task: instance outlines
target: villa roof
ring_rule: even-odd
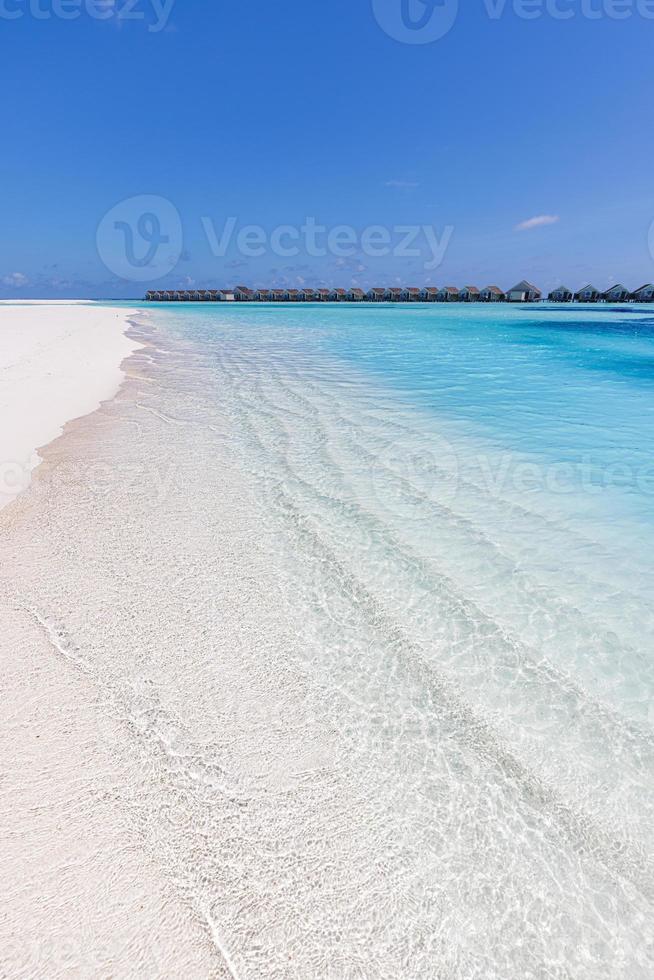
[[[587,285],[583,287],[579,291],[579,293],[590,291],[599,292],[599,291],[596,287],[591,284],[587,284]]]
[[[620,283],[616,284],[615,284],[608,289],[607,288],[606,293],[612,292],[618,290],[620,290],[628,292],[628,291],[624,285]]]
[[[481,291],[485,292],[489,292],[494,293],[500,295],[504,295],[502,290],[496,286],[487,286]]]
[[[634,291],[634,294],[650,289],[654,289],[654,284],[650,283],[646,283]]]
[[[540,289],[529,282],[525,280],[522,280],[510,290],[510,292],[527,291],[534,291],[540,293]]]
[[[466,286],[465,285],[464,290],[473,293],[479,293],[480,291],[477,287],[473,286]]]

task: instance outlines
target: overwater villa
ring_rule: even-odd
[[[602,297],[602,292],[591,284],[588,284],[576,293],[574,297],[574,301],[586,303],[598,302]]]
[[[573,292],[567,287],[561,286],[549,293],[548,300],[552,302],[572,302],[574,297]]]
[[[542,293],[537,287],[525,280],[524,279],[507,292],[507,302],[529,303],[541,301]]]
[[[498,286],[488,286],[481,290],[480,299],[483,302],[504,302],[506,299],[506,295]]]
[[[453,286],[435,287],[373,287],[366,292],[361,287],[343,288],[260,288],[254,289],[241,284],[233,289],[207,289],[147,290],[145,300],[149,302],[364,302],[374,303],[453,302],[495,302],[534,303],[542,300],[542,291],[524,279],[505,294],[498,286],[488,286],[481,290],[474,286],[465,286],[460,290]],[[654,303],[654,284],[648,283],[631,292],[624,284],[616,284],[604,292],[590,284],[575,293],[566,286],[561,286],[549,292],[548,301],[556,303],[580,302],[585,303],[622,303],[627,302]]]
[[[606,302],[618,303],[628,301],[631,297],[631,292],[623,284],[616,284],[609,289],[604,293],[603,298]]]
[[[631,298],[634,302],[645,303],[654,302],[654,284],[649,283],[642,286],[633,293]]]

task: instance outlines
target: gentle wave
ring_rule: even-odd
[[[3,540],[4,590],[31,612],[58,648],[68,651],[96,683],[102,737],[130,761],[124,804],[147,849],[203,923],[233,977],[647,978],[654,969],[652,832],[654,812],[652,523],[647,494],[632,478],[651,447],[651,339],[632,312],[602,332],[595,320],[563,326],[560,314],[481,311],[260,310],[157,310],[148,354],[134,359],[130,381],[118,398],[65,443],[77,466],[62,495],[56,460],[30,492],[31,520]],[[509,453],[511,466],[553,466],[592,451],[593,473],[622,459],[624,477],[599,495],[576,483],[567,493],[488,480]],[[48,573],[53,554],[60,573]]]

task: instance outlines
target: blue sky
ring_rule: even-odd
[[[160,0],[138,0],[128,21],[126,0],[95,0],[94,17],[80,0],[29,0],[0,0],[0,71],[3,75],[3,146],[1,156],[0,296],[139,296],[148,287],[251,285],[475,284],[508,286],[525,276],[546,289],[563,282],[575,289],[590,280],[601,288],[621,279],[631,288],[654,279],[654,260],[648,238],[654,215],[652,103],[654,95],[654,3],[650,0],[559,0],[506,0],[463,0],[450,31],[430,44],[405,43],[392,36],[403,0],[175,1],[166,17]],[[303,227],[308,216],[333,235],[325,254],[308,254]],[[385,230],[387,249],[363,247],[370,226]],[[413,17],[441,15],[418,0],[405,0]],[[242,248],[247,226],[255,226],[256,248]],[[229,218],[234,230],[225,248],[216,247]],[[347,226],[346,247],[332,248],[339,226]],[[136,265],[115,254],[130,243]],[[277,233],[285,254],[271,241],[282,224],[298,231]],[[418,229],[409,248],[402,228]],[[552,15],[556,10],[573,12],[568,20]],[[153,262],[141,265],[151,243]]]

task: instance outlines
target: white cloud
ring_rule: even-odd
[[[555,224],[560,221],[560,217],[557,215],[539,215],[524,221],[515,226],[515,231],[524,231]]]
[[[400,188],[404,189],[411,188],[416,188],[420,185],[418,182],[405,180],[392,179],[385,182],[384,186],[391,188]]]
[[[344,258],[337,258],[333,264],[333,268],[338,271],[342,271],[349,272],[356,275],[367,271],[367,266],[362,263],[357,257],[348,257]]]
[[[27,285],[29,281],[27,276],[20,272],[14,272],[4,277],[2,281],[4,285],[15,288]]]

